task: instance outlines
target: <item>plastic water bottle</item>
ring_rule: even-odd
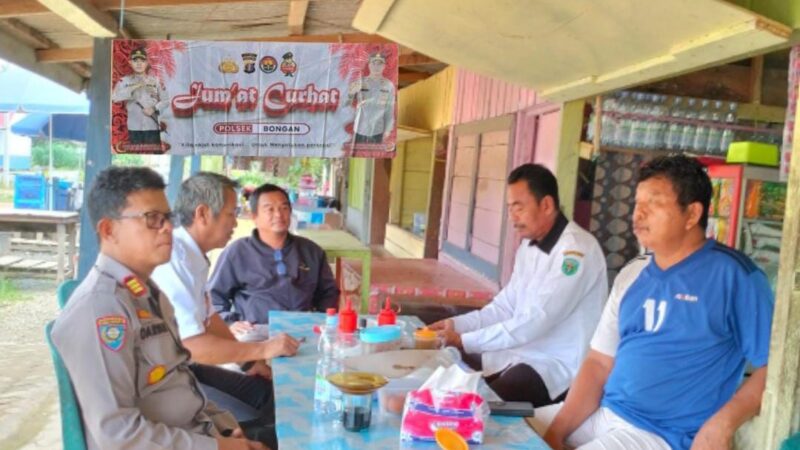
[[[722,118],[721,115],[722,101],[715,101],[713,107],[710,119],[714,124],[709,129],[707,144],[705,151],[709,154],[717,154],[721,153],[720,148],[723,131],[721,127]]]
[[[615,128],[614,137],[612,142],[614,146],[624,147],[628,144],[628,140],[631,128],[631,118],[627,114],[631,112],[632,105],[629,92],[624,91],[619,94],[619,100],[617,104],[617,110],[620,115]]]
[[[616,114],[618,112],[617,95],[614,93],[603,98],[602,103],[602,108],[601,139],[601,144],[605,146],[609,145],[613,145],[619,118]]]
[[[691,150],[694,143],[694,139],[696,130],[696,126],[697,112],[695,108],[695,99],[690,98],[687,103],[685,118],[688,122],[683,125],[681,131],[681,137],[680,150],[685,151]]]
[[[665,142],[664,144],[666,149],[672,151],[679,150],[680,148],[682,129],[682,124],[677,121],[684,118],[685,112],[683,108],[683,99],[680,97],[675,97],[673,101],[670,117],[677,120],[669,123],[666,132]]]
[[[722,133],[721,141],[719,150],[721,155],[726,155],[728,150],[729,145],[733,142],[735,133],[734,130],[726,127]],[[729,105],[729,111],[725,118],[725,125],[733,125],[736,121],[736,113],[738,105],[732,102]]]
[[[693,150],[697,152],[705,152],[707,147],[710,128],[707,122],[710,120],[709,107],[709,100],[702,100],[698,117],[699,123],[696,129],[694,140],[692,147]]]
[[[335,308],[329,308],[327,312],[326,320],[319,339],[318,348],[320,356],[317,364],[315,377],[314,408],[315,413],[328,417],[334,417],[339,410],[341,396],[336,388],[327,381],[327,376],[341,371],[341,365],[336,356],[336,347],[338,331],[338,319]]]

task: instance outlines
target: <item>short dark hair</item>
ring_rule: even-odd
[[[662,177],[668,180],[676,194],[679,205],[684,209],[694,202],[700,202],[703,208],[703,212],[699,224],[705,231],[708,221],[709,207],[712,194],[712,184],[704,166],[697,159],[681,155],[658,157],[644,164],[640,171],[637,185],[642,182],[651,178]]]
[[[253,191],[248,199],[251,211],[252,214],[257,214],[258,201],[261,195],[272,192],[279,192],[283,194],[291,207],[291,201],[288,194],[286,190],[276,185],[269,183],[265,183],[260,186]]]
[[[239,187],[239,183],[225,176],[211,172],[199,172],[183,182],[173,208],[180,222],[181,226],[188,227],[193,224],[195,211],[201,204],[207,204],[215,218],[219,215],[224,206],[225,190],[229,188],[235,191]]]
[[[522,181],[526,182],[529,190],[536,199],[540,201],[546,196],[551,196],[554,201],[556,209],[560,209],[560,204],[557,180],[550,170],[540,164],[526,163],[514,169],[509,175],[507,181],[509,185]]]
[[[97,176],[88,195],[88,214],[94,228],[102,218],[118,218],[122,210],[127,206],[129,194],[144,190],[163,190],[166,186],[161,176],[152,169],[145,167],[116,167],[112,166],[100,172]]]

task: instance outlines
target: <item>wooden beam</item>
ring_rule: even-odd
[[[426,65],[437,64],[441,64],[441,62],[425,55],[414,53],[406,55],[401,55],[399,58],[399,66]]]
[[[289,5],[288,24],[289,35],[302,35],[309,2],[308,0],[291,0]]]
[[[84,85],[84,79],[73,71],[68,68],[61,65],[47,64],[41,64],[37,62],[34,50],[28,43],[23,41],[13,34],[7,32],[3,29],[0,29],[0,58],[4,59],[26,69],[34,72],[40,75],[77,92],[81,91]]]
[[[118,36],[118,25],[115,19],[108,13],[98,9],[86,0],[37,0],[55,14],[61,17],[87,35],[100,38],[109,38]]]
[[[308,42],[331,43],[384,43],[388,44],[393,42],[381,36],[363,33],[342,33],[340,34],[316,35],[277,36],[273,36],[258,38],[248,38],[247,41],[270,42]]]
[[[44,63],[79,62],[87,62],[92,60],[92,55],[93,49],[90,47],[84,47],[82,48],[52,48],[36,50],[37,60]]]
[[[9,19],[5,20],[0,20],[0,29],[6,30],[10,34],[14,36],[25,44],[23,46],[31,52],[37,52],[43,49],[56,49],[57,45],[43,34],[37,30],[16,19]],[[85,64],[70,64],[68,67],[81,77],[87,79],[91,77],[91,70]],[[69,84],[61,82],[76,91],[82,90],[82,83],[76,87],[71,80]],[[41,73],[46,76],[39,68],[35,69],[28,65],[28,69]],[[37,53],[34,60],[37,64],[41,62]]]
[[[399,72],[399,82],[404,83],[412,83],[429,78],[431,75],[427,73],[417,72]]]
[[[197,5],[228,5],[232,3],[249,3],[269,1],[275,2],[284,0],[232,0],[228,1],[220,0],[125,0],[124,5],[126,10],[133,9],[170,7],[177,7]],[[43,5],[36,0],[0,0],[0,18],[16,18],[26,16],[46,14],[51,13],[50,9]],[[92,2],[99,11],[106,11],[119,10],[122,3],[118,0],[95,0]]]
[[[762,100],[762,84],[764,68],[764,55],[757,55],[751,59],[750,82],[750,101],[755,104],[760,104]]]

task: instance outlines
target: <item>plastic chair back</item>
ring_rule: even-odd
[[[45,331],[46,337],[50,350],[55,370],[58,386],[60,405],[62,432],[63,450],[86,450],[86,445],[80,408],[76,397],[67,371],[60,356],[57,351],[51,339],[51,334],[54,321],[50,321],[46,326]],[[59,303],[62,304],[61,299],[59,296]],[[63,286],[70,281],[61,284]],[[60,286],[59,293],[62,291]]]

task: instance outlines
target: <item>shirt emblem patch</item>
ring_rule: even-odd
[[[138,297],[145,293],[146,291],[142,282],[134,275],[130,275],[123,280],[123,283],[125,286],[134,296]]]
[[[147,380],[147,385],[152,385],[157,383],[163,379],[166,374],[166,370],[165,366],[161,365],[157,365],[151,369],[148,373]]]
[[[571,276],[577,273],[578,269],[579,269],[580,263],[577,259],[570,257],[565,257],[563,261],[561,269],[564,274],[568,276]]]
[[[121,316],[104,316],[96,320],[97,331],[101,342],[106,348],[115,352],[120,350],[124,345],[126,338],[127,320]]]

